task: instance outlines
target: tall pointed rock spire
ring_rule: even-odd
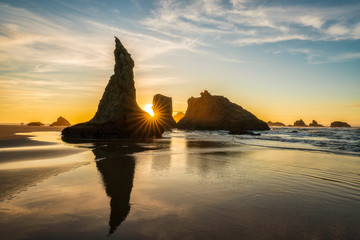
[[[117,37],[115,37],[115,47],[114,54],[115,60],[114,73],[110,78],[102,97],[99,103],[97,111],[92,119],[88,122],[78,124],[63,130],[62,134],[65,141],[76,139],[113,139],[135,137],[159,137],[163,134],[164,129],[160,122],[153,118],[139,107],[136,101],[136,94],[133,70],[134,66],[134,62],[130,55]]]

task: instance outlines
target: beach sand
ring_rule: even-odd
[[[30,139],[29,140],[30,135],[19,135],[18,133],[40,132],[41,131],[55,131],[59,132],[63,130],[65,127],[59,127],[39,126],[35,126],[13,125],[0,125],[0,148],[8,147],[27,146],[37,146],[42,144],[46,144],[48,143],[39,141],[35,142]]]
[[[82,152],[56,158],[25,161],[40,164],[48,171],[42,161],[62,173],[45,176],[39,181],[0,203],[0,239],[104,239],[108,237],[115,239],[314,239],[360,239],[360,161],[359,157],[321,152],[279,149],[246,145],[233,142],[229,136],[178,131],[165,133],[163,138],[142,142],[117,141],[97,143],[90,148],[81,148]],[[13,172],[17,165],[7,165],[7,174],[21,177],[22,173],[20,168]],[[78,162],[77,167],[63,168],[65,162]],[[30,170],[39,171],[39,167],[35,165]],[[11,162],[0,163],[4,167]],[[53,142],[58,138],[53,134]],[[54,146],[45,144],[44,148]],[[80,145],[69,145],[75,148]]]
[[[14,194],[53,176],[72,169],[79,166],[79,161],[70,161],[68,157],[82,152],[85,150],[68,146],[60,141],[60,132],[65,127],[54,127],[44,126],[36,127],[8,125],[0,125],[0,201],[9,198]]]

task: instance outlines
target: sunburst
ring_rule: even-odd
[[[143,108],[143,110],[150,114],[153,118],[154,114],[152,107],[152,104],[145,104]]]

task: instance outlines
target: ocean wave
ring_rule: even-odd
[[[291,149],[307,151],[317,151],[340,154],[360,156],[360,128],[354,128],[347,129],[339,128],[295,128],[274,128],[270,130],[259,132],[261,136],[243,135],[229,135],[227,131],[187,131],[175,130],[164,134],[164,138],[185,138],[189,141],[204,139],[208,141],[231,141],[248,145],[268,147],[284,149]]]
[[[293,149],[316,151],[322,151],[340,154],[348,154],[360,156],[360,128],[342,129],[320,128],[276,128],[261,133],[261,136],[253,136],[239,135],[234,137],[235,140],[242,143],[260,146]]]

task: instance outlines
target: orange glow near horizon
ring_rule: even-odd
[[[148,113],[149,113],[153,118],[154,114],[152,107],[152,104],[145,104],[143,108],[142,109]]]

